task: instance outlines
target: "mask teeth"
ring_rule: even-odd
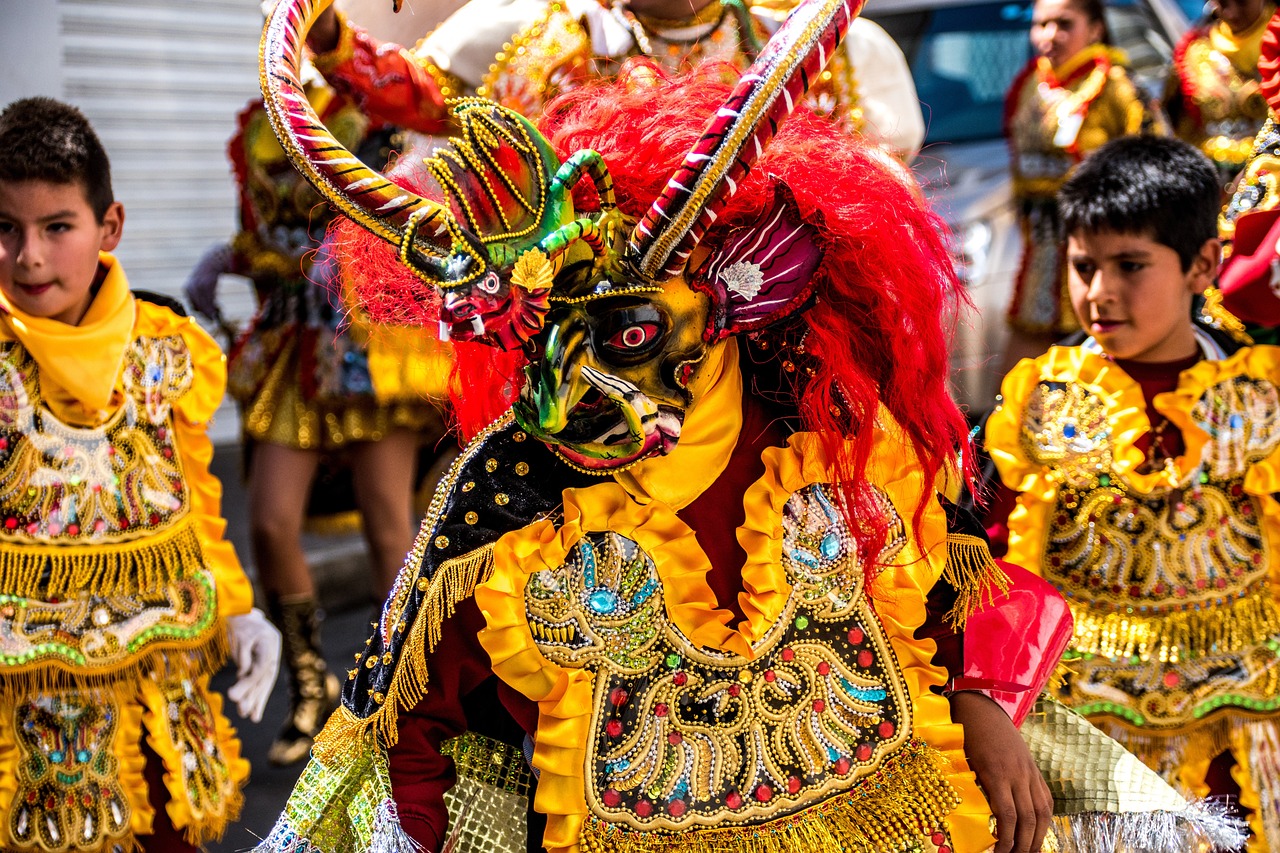
[[[439,332],[438,336],[441,342],[449,342],[451,338],[451,328],[449,323],[443,320],[439,320]]]
[[[471,321],[472,332],[478,337],[484,335],[486,330],[484,321],[481,315],[475,315]]]

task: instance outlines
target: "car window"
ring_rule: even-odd
[[[1017,74],[1033,56],[1028,37],[1033,5],[1029,0],[1009,2],[980,2],[920,11],[868,15],[895,39],[909,62],[928,126],[926,144],[940,142],[966,142],[1001,138],[1005,94]],[[1147,6],[1137,0],[1121,0],[1108,6],[1108,22],[1114,42],[1129,55],[1132,73],[1149,92],[1158,92],[1173,47]]]

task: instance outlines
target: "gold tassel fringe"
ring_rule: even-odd
[[[197,533],[188,523],[161,537],[146,537],[135,543],[112,543],[74,548],[34,545],[13,546],[0,550],[0,587],[6,594],[47,600],[87,589],[103,596],[135,595],[140,591],[157,589],[182,576],[193,566],[203,565],[203,555]]]
[[[850,790],[800,812],[764,824],[728,826],[676,832],[634,831],[591,817],[586,821],[580,844],[583,853],[719,853],[730,850],[740,853],[881,853],[918,848],[922,835],[941,828],[944,818],[960,804],[960,797],[942,775],[943,757],[922,742],[913,740],[888,759],[883,767]]]
[[[452,616],[457,605],[471,596],[476,586],[488,579],[493,567],[491,543],[465,555],[441,563],[430,579],[420,577],[415,582],[424,595],[413,623],[402,643],[397,664],[381,708],[367,719],[359,719],[343,706],[334,714],[316,739],[313,748],[318,754],[349,749],[351,744],[361,741],[370,727],[376,732],[379,742],[388,748],[398,741],[397,723],[399,710],[413,708],[426,694],[428,677],[427,658],[439,642],[444,622]]]
[[[947,535],[947,560],[942,576],[957,592],[956,602],[945,618],[949,625],[961,630],[973,612],[1009,590],[1011,581],[1007,574],[996,564],[985,541],[979,537],[953,533]]]
[[[1153,660],[1175,663],[1209,650],[1226,654],[1239,652],[1280,631],[1280,606],[1269,595],[1253,594],[1222,606],[1148,616],[1138,613],[1114,612],[1103,615],[1073,601],[1070,605],[1075,622],[1073,651],[1083,654],[1101,655],[1113,659],[1137,657],[1144,661]]]

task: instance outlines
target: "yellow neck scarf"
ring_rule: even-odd
[[[725,471],[742,427],[742,382],[736,341],[731,337],[723,344],[711,348],[692,385],[693,403],[684,420],[678,444],[670,454],[646,460],[614,475],[614,479],[638,502],[643,504],[659,500],[678,512],[701,494]]]
[[[1265,3],[1257,20],[1244,33],[1234,34],[1225,22],[1219,21],[1210,29],[1209,38],[1210,46],[1228,59],[1240,74],[1250,77],[1256,77],[1258,63],[1260,56],[1261,42],[1276,8],[1273,3]]]
[[[125,350],[133,335],[135,307],[124,272],[114,256],[100,252],[99,263],[106,268],[106,274],[83,319],[75,326],[47,318],[32,317],[15,308],[0,294],[0,333],[20,342],[39,366],[43,399],[57,417],[76,424],[96,423],[105,419],[120,372]]]

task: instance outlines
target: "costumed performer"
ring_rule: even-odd
[[[1030,39],[1036,55],[1010,85],[1005,108],[1005,134],[1009,142],[1013,192],[1023,247],[1008,316],[1010,331],[1004,366],[1006,370],[1024,356],[1039,356],[1051,342],[1079,328],[1067,294],[1067,268],[1064,251],[1066,237],[1057,214],[1055,196],[1068,174],[1087,154],[1112,139],[1131,134],[1166,132],[1159,108],[1148,101],[1127,73],[1124,54],[1111,45],[1102,0],[1038,0],[1034,6]]]
[[[1197,149],[1176,139],[1119,139],[1098,150],[1078,168],[1060,192],[1060,213],[1069,235],[1070,293],[1084,333],[1034,360],[1024,360],[1004,379],[1001,402],[986,424],[985,444],[1001,484],[990,522],[1007,524],[1008,559],[1043,575],[1065,594],[1076,621],[1063,679],[1052,695],[1094,722],[1176,786],[1197,796],[1230,796],[1251,812],[1251,851],[1280,849],[1280,747],[1274,716],[1280,704],[1280,611],[1275,598],[1280,512],[1275,497],[1280,455],[1280,348],[1244,346],[1193,323],[1193,299],[1212,283],[1218,264],[1217,218],[1220,188],[1213,165]]]
[[[1224,193],[1230,194],[1235,179],[1248,160],[1255,138],[1267,116],[1267,104],[1260,91],[1258,65],[1262,39],[1277,5],[1269,0],[1218,0],[1210,4],[1215,16],[1186,32],[1176,47],[1164,105],[1176,135],[1198,147],[1215,164]]]
[[[219,482],[208,471],[213,449],[205,430],[224,393],[225,369],[221,350],[193,321],[130,291],[122,266],[110,253],[120,241],[125,211],[113,198],[108,157],[85,117],[74,108],[45,97],[11,103],[0,116],[0,518],[0,844],[5,850],[72,851],[194,851],[237,818],[249,766],[209,679],[231,650],[241,676],[228,692],[243,716],[259,720],[275,680],[280,637],[252,603],[252,589],[222,529]]]
[[[229,390],[239,404],[249,457],[248,486],[251,541],[270,616],[283,635],[290,694],[288,717],[266,756],[273,765],[291,765],[305,758],[326,717],[337,707],[340,686],[322,656],[316,590],[301,543],[311,493],[322,465],[338,459],[350,469],[354,495],[371,557],[373,595],[383,601],[413,539],[415,463],[420,445],[440,440],[444,426],[433,398],[443,400],[450,365],[433,336],[354,324],[341,307],[336,265],[323,240],[335,213],[290,164],[273,133],[261,100],[252,101],[240,114],[228,150],[240,191],[240,231],[229,245],[214,247],[199,263],[185,286],[189,300],[202,314],[220,320],[216,281],[223,271],[243,275],[252,280],[260,306],[250,325],[237,337],[229,355]],[[308,75],[306,94],[315,111],[343,144],[370,159],[385,160],[379,146],[386,138],[349,100],[338,95],[315,73]]]

